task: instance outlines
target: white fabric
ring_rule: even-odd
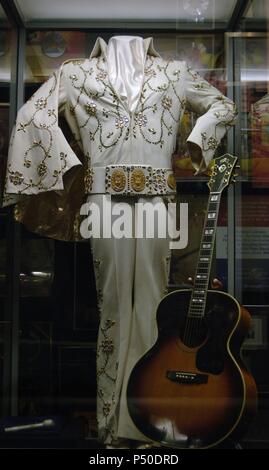
[[[107,53],[108,71],[110,82],[122,101],[126,101],[126,106],[132,112],[136,109],[139,99],[142,87],[144,76],[144,69],[146,57],[146,52],[144,49],[143,39],[139,37],[127,36],[117,36],[110,38],[108,44]]]
[[[168,238],[157,238],[151,239],[122,238],[100,239],[95,238],[91,240],[100,313],[100,324],[97,348],[97,372],[98,382],[97,415],[100,438],[109,443],[120,437],[144,441],[149,441],[146,437],[138,431],[128,414],[126,398],[126,389],[130,372],[137,361],[154,343],[157,337],[156,310],[158,303],[167,292],[168,276],[170,259],[169,242]],[[164,210],[159,212],[164,219],[161,223],[166,224],[166,205],[160,197],[155,197],[150,200],[154,204],[162,204]],[[99,205],[102,215],[102,195],[90,195],[87,200]],[[126,203],[131,210],[134,223],[135,219],[134,215],[135,207],[134,202],[129,198],[123,203],[121,198],[122,210]],[[106,354],[103,350],[104,340],[112,342],[110,352]],[[139,198],[138,202],[144,203],[149,201],[145,198]],[[112,203],[112,212],[115,203],[120,204],[116,198]]]

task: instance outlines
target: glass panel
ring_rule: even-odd
[[[240,78],[240,109],[241,145],[241,168],[243,175],[250,178],[259,185],[263,182],[267,186],[269,179],[268,152],[268,83],[269,79],[268,44],[268,36],[261,33],[259,34],[250,34],[244,38],[237,39],[238,49],[241,53]]]
[[[204,20],[208,21],[221,21],[229,19],[236,4],[236,0],[226,0],[225,4],[216,0],[171,0],[164,2],[161,0],[149,0],[145,2],[142,0],[137,0],[136,3],[128,3],[124,0],[115,0],[112,5],[105,0],[101,0],[95,3],[91,2],[90,9],[88,0],[79,0],[74,4],[68,5],[68,8],[62,8],[62,4],[51,0],[47,0],[45,3],[40,0],[33,2],[30,0],[16,0],[16,3],[26,20],[63,20],[67,19],[72,20],[111,20],[115,19],[120,20],[130,19],[134,21],[139,20],[168,20],[172,21],[176,18],[180,20],[195,22]]]
[[[267,1],[265,0],[252,0],[249,5],[249,7],[246,12],[244,17],[247,18],[256,20],[256,21],[268,19],[269,13],[269,6]]]
[[[237,183],[235,191],[236,251],[235,263],[236,297],[245,307],[249,311],[251,318],[251,328],[243,345],[243,356],[256,381],[258,389],[259,410],[254,424],[245,439],[249,447],[268,447],[269,438],[268,415],[268,393],[269,377],[266,365],[269,357],[268,338],[269,286],[269,205],[268,122],[269,109],[268,102],[269,76],[268,71],[268,33],[264,31],[259,33],[247,33],[237,34],[235,38],[235,57],[238,88],[238,106],[240,111],[236,147],[241,157],[241,182]],[[268,2],[252,1],[246,17],[254,21],[268,20]],[[266,22],[260,23],[265,26]]]
[[[0,378],[0,407],[1,405],[0,414],[0,418],[5,417],[9,412],[9,404],[10,400],[9,391],[9,377],[10,355],[10,350],[11,328],[11,322],[9,321],[2,320],[2,316],[1,314],[0,327],[0,365],[1,369]],[[2,294],[1,296],[1,308],[2,306]],[[3,312],[2,307],[0,312]]]
[[[0,208],[0,335],[1,348],[0,356],[1,360],[0,377],[0,398],[1,416],[8,412],[9,400],[9,378],[10,356],[10,318],[8,317],[7,304],[8,289],[7,282],[7,246],[8,214],[7,210]],[[11,38],[12,32],[6,17],[2,9],[0,11],[0,194],[0,207],[1,207],[3,185],[6,166],[9,137],[10,99],[11,64],[12,52],[11,48],[12,42]]]
[[[265,304],[269,303],[267,294],[268,290],[269,274],[266,267],[268,252],[268,204],[269,176],[268,153],[268,112],[269,108],[267,104],[269,76],[268,72],[268,36],[263,33],[248,33],[235,39],[238,53],[241,59],[240,64],[239,111],[240,109],[239,124],[241,131],[241,145],[236,145],[241,151],[241,173],[244,181],[250,181],[237,186],[236,210],[237,232],[237,291],[244,304]]]
[[[1,86],[0,91],[0,187],[3,188],[3,178],[5,169],[8,146],[9,138],[8,140],[9,132],[9,110],[10,90],[11,68],[11,46],[12,42],[11,37],[11,30],[3,25],[0,21],[0,82]]]
[[[242,303],[246,305],[269,305],[269,229],[269,188],[256,189],[251,183],[243,183],[241,190],[242,191],[241,198],[237,200],[237,248],[237,290],[240,290],[242,298]]]
[[[96,437],[95,409],[96,386],[95,373],[97,329],[99,320],[91,255],[89,243],[72,243],[55,240],[34,234],[23,227],[21,231],[20,316],[20,348],[19,415],[34,417],[53,415],[83,417],[92,435]],[[268,285],[269,281],[268,204],[268,121],[267,117],[268,73],[268,37],[264,34],[235,38],[236,83],[239,89],[237,100],[240,112],[239,123],[240,132],[235,136],[241,157],[242,177],[235,190],[236,251],[235,255],[236,298],[248,308],[252,318],[252,326],[244,345],[243,354],[258,384],[262,407],[266,401],[269,377],[260,365],[268,360]],[[174,160],[174,166],[179,188],[178,202],[187,202],[189,206],[189,237],[187,249],[173,252],[170,275],[170,289],[185,287],[188,276],[194,276],[208,196],[207,180],[210,172],[201,177],[193,177],[194,172],[184,143],[197,117],[186,112],[181,128]],[[24,78],[25,100],[67,59],[88,56],[97,35],[78,31],[27,31]],[[224,36],[220,34],[176,34],[143,32],[144,37],[154,36],[156,48],[164,58],[185,59],[218,89],[227,95],[227,64],[225,60]],[[228,291],[228,196],[224,192],[218,221],[216,247],[210,276],[220,278],[224,291]],[[204,11],[198,18],[192,2],[181,2],[182,10],[178,9],[178,1],[165,5],[166,14],[161,17],[171,19],[176,5],[178,17],[199,23],[211,18],[228,19],[236,2],[218,3],[218,17],[216,13],[217,3],[209,11],[210,0],[203,2]],[[50,2],[18,2],[27,19],[42,18],[42,11],[54,18],[64,19],[63,12],[56,12],[56,2],[49,8]],[[6,158],[8,127],[8,91],[9,69],[3,61],[1,89],[4,113],[3,162]],[[6,250],[5,246],[6,230],[5,224],[0,224],[0,305],[4,310],[6,293],[5,276]],[[1,358],[10,335],[9,322],[3,316],[0,320]],[[268,434],[268,429],[258,420],[249,440],[256,432],[260,440],[263,431]],[[217,155],[227,152],[228,142],[224,139]],[[73,142],[63,120],[61,125],[68,139]],[[90,13],[97,18],[102,2]],[[78,8],[79,2],[75,7],[74,18],[83,11]],[[164,10],[156,8],[151,11],[161,16]],[[120,2],[112,6],[115,17]],[[112,33],[99,34],[107,41]],[[122,19],[126,14],[124,9],[117,17]],[[71,16],[72,10],[68,9],[67,14]],[[106,347],[112,347],[107,340]]]

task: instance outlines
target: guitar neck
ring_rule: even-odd
[[[190,303],[188,314],[189,317],[199,318],[204,316],[206,301],[208,287],[212,260],[213,255],[215,238],[220,204],[221,194],[220,192],[210,192],[204,224],[200,247],[199,251],[198,260]]]
[[[228,186],[238,158],[229,154],[224,155],[216,158],[214,166],[210,180],[207,184],[210,190],[207,209],[206,213],[198,258],[197,268],[194,279],[194,283],[188,313],[188,317],[193,318],[202,318],[205,313],[206,302],[209,280],[215,238],[219,211],[221,195],[224,188]]]

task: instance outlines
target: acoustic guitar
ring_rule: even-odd
[[[233,155],[226,154],[216,159],[212,175],[208,184],[210,191],[193,288],[173,291],[162,299],[157,310],[158,337],[156,343],[138,362],[133,369],[128,382],[127,393],[128,410],[135,425],[143,434],[152,440],[172,448],[209,448],[215,446],[228,438],[238,439],[255,413],[257,402],[257,392],[254,379],[246,368],[240,356],[240,349],[250,325],[250,316],[247,310],[240,305],[235,298],[225,292],[208,289],[210,272],[221,194],[230,181],[237,159]]]

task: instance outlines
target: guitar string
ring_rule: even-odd
[[[210,200],[210,194],[207,202],[207,206],[205,214],[205,218],[203,226],[203,232],[200,244],[198,255],[198,261],[195,274],[193,288],[191,294],[189,309],[188,309],[183,339],[184,344],[189,345],[191,346],[194,333],[194,330],[197,330],[198,326],[195,328],[193,324],[193,320],[190,316],[190,312],[192,308],[191,301],[192,303],[193,294],[195,287],[197,278],[197,274],[200,263],[201,253],[203,240],[207,224],[207,216],[209,212]]]
[[[183,343],[191,346],[193,343],[193,339],[198,338],[199,330],[201,331],[201,326],[204,319],[204,315],[206,306],[207,295],[205,295],[204,300],[201,311],[200,313],[198,308],[199,315],[201,312],[201,316],[197,318],[192,318],[189,314],[192,307],[190,303],[187,315],[186,320],[183,337]],[[214,220],[213,226],[208,227],[208,219],[206,216],[205,220],[203,230],[203,235],[201,241],[201,246],[204,242],[205,234],[205,230],[209,228],[213,230],[213,235],[211,238],[210,256],[209,254],[210,259],[207,270],[207,280],[206,285],[201,289],[208,292],[210,271],[213,254],[215,237],[217,227],[217,223],[220,205],[220,196],[214,204],[215,219]],[[199,265],[201,265],[200,261],[202,248],[200,245],[199,254],[199,260],[197,264],[197,267],[194,280],[193,291],[195,290],[195,286],[197,282],[197,273]],[[211,194],[210,192],[207,206],[206,215],[207,216],[209,212],[210,205],[212,205],[212,201],[210,199]],[[193,293],[192,291],[190,302],[192,298]]]
[[[190,346],[193,344],[193,340],[197,339],[199,331],[201,331],[201,327],[204,320],[204,316],[206,305],[207,295],[205,295],[203,301],[203,305],[196,307],[196,312],[200,316],[196,318],[188,315],[187,318],[185,331],[184,336],[184,340],[185,344],[189,344]],[[208,278],[205,284],[201,289],[207,292],[209,284],[209,279],[211,262],[213,254],[214,234],[211,240],[212,245],[210,252],[210,263],[208,264],[207,273]],[[216,223],[214,223],[214,227],[212,227],[215,233],[216,229]],[[196,283],[194,283],[193,290],[195,290]],[[193,312],[193,307],[190,307],[189,311],[192,310]]]
[[[187,318],[187,323],[184,336],[185,338],[184,342],[187,344],[192,345],[194,340],[198,338],[198,334],[201,329],[202,324],[204,320],[204,316],[206,305],[207,295],[205,295],[203,305],[199,306],[197,312],[200,316],[196,318],[189,316]],[[202,290],[207,292],[209,284],[209,280],[211,261],[208,266],[207,274],[208,278],[205,287],[204,285]],[[211,249],[210,258],[212,260],[213,253],[214,235],[212,238],[212,245]],[[216,230],[216,222],[214,225],[214,233]],[[195,289],[195,285],[194,287],[193,289]]]

